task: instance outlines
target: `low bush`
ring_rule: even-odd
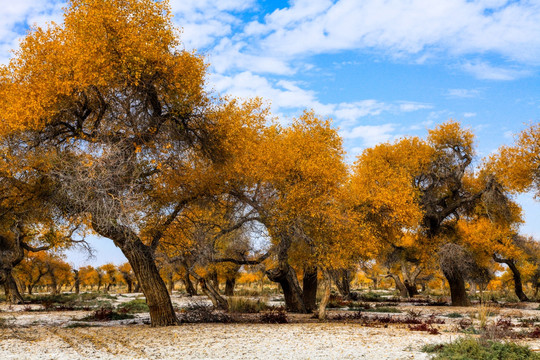
[[[453,342],[445,344],[428,345],[424,346],[422,350],[427,353],[433,353],[432,360],[439,360],[447,359],[455,360],[540,360],[540,355],[531,351],[528,347],[519,345],[512,343],[507,343],[492,341],[484,341],[471,338],[461,338]]]
[[[229,312],[236,313],[258,313],[264,311],[268,309],[268,307],[265,301],[258,299],[256,300],[244,297],[235,296],[227,298],[229,308]]]
[[[110,308],[101,308],[96,310],[91,314],[79,320],[82,321],[109,321],[116,320],[133,319],[134,317],[133,315],[124,313],[119,313]]]
[[[149,308],[147,304],[145,299],[135,299],[128,302],[126,302],[117,306],[117,311],[120,313],[128,314],[141,313],[145,313],[149,312]]]

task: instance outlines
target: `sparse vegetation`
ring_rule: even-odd
[[[528,347],[510,343],[506,343],[494,341],[483,341],[471,338],[461,338],[451,343],[445,344],[437,344],[424,346],[423,351],[429,353],[434,354],[432,360],[533,360],[540,359],[540,354],[532,352]]]

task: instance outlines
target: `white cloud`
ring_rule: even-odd
[[[331,3],[327,0],[315,1],[293,1],[291,6],[276,11],[266,17],[263,23],[252,23],[248,28],[250,34],[265,35],[262,40],[262,48],[279,54],[294,55],[318,53],[341,50],[369,48],[381,50],[395,56],[406,54],[414,54],[421,57],[427,52],[444,52],[456,55],[493,53],[500,54],[507,59],[540,65],[540,3],[536,1],[510,2],[496,1],[440,0],[436,1],[416,0],[405,1],[399,0],[380,1],[376,0],[341,0]]]
[[[530,75],[532,72],[525,70],[520,70],[497,67],[491,65],[485,62],[474,62],[472,63],[467,63],[463,65],[463,69],[476,77],[480,79],[489,80],[498,80],[505,81],[512,80]]]
[[[462,115],[466,118],[474,117],[478,114],[477,113],[471,112],[467,112]]]
[[[371,99],[349,103],[342,103],[338,105],[334,112],[336,117],[342,119],[352,122],[359,118],[371,115],[372,116],[380,115],[384,111],[389,111],[391,107],[389,105],[379,101]]]
[[[201,49],[209,47],[213,45],[225,36],[232,34],[232,27],[240,25],[241,21],[232,13],[243,11],[254,6],[256,0],[222,0],[218,1],[210,0],[170,0],[171,11],[174,15],[173,22],[184,30],[181,39],[186,49]]]
[[[399,105],[399,110],[402,112],[411,112],[425,109],[429,109],[433,107],[432,106],[428,104],[413,102],[400,102]]]
[[[27,31],[28,27],[33,25],[42,26],[51,21],[60,22],[62,17],[62,7],[66,4],[62,1],[48,0],[20,0],[16,1],[2,1],[0,5],[2,9],[0,12],[0,63],[6,63],[11,56],[10,50],[17,48],[20,39]]]
[[[339,131],[344,139],[361,139],[364,146],[367,147],[371,147],[380,143],[389,141],[396,138],[397,136],[392,134],[395,129],[395,124],[385,124],[381,125],[364,125],[355,127],[349,130],[345,130]]]
[[[210,82],[220,94],[243,98],[247,98],[259,96],[269,101],[273,112],[276,113],[293,110],[312,109],[319,115],[332,117],[343,126],[349,126],[356,123],[359,119],[369,116],[378,116],[385,112],[394,114],[429,109],[432,105],[408,101],[401,101],[393,103],[388,103],[373,99],[368,99],[351,102],[335,103],[323,103],[318,100],[316,91],[303,89],[300,83],[292,81],[280,80],[273,81],[263,76],[246,71],[230,76],[215,73],[210,75]]]
[[[479,96],[481,92],[477,89],[449,89],[446,94],[447,97],[462,98],[474,98]]]

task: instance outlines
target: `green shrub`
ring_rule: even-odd
[[[445,316],[449,318],[462,318],[463,316],[462,314],[455,312],[451,312],[453,313],[450,313],[446,315]]]
[[[235,296],[235,297],[228,297],[229,312],[236,313],[258,313],[264,311],[268,309],[266,302],[259,299],[257,300],[252,299],[243,297],[239,297]]]
[[[427,345],[423,347],[422,351],[434,354],[432,360],[535,360],[540,359],[540,355],[533,352],[527,347],[512,343],[508,343],[489,341],[482,341],[472,338],[461,338],[451,343],[443,344]]]
[[[128,313],[132,314],[137,313],[145,313],[149,312],[149,308],[147,304],[145,299],[135,299],[128,302],[118,305],[117,310],[119,313],[123,313],[127,314]]]

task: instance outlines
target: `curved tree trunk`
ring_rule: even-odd
[[[317,277],[317,267],[307,267],[304,269],[303,284],[303,289],[302,287],[303,295],[303,299],[305,307],[307,312],[313,312],[316,308],[316,300],[318,280]]]
[[[400,297],[409,297],[409,293],[407,288],[403,282],[401,280],[399,276],[394,274],[389,273],[388,272],[387,277],[391,277],[394,281],[396,286],[396,288],[400,293]]]
[[[515,260],[511,259],[501,259],[494,255],[495,262],[503,263],[507,265],[511,271],[513,275],[514,287],[516,296],[518,297],[520,301],[525,302],[529,301],[529,299],[523,291],[523,287],[522,283],[521,274],[515,263]]]
[[[160,275],[149,247],[145,245],[138,239],[134,239],[126,246],[120,248],[128,260],[146,298],[149,309],[152,327],[174,325],[179,324],[172,305],[168,291],[163,280]]]
[[[198,281],[204,294],[211,300],[215,308],[223,310],[228,310],[228,304],[227,300],[222,297],[216,289],[212,286],[211,282],[205,281],[207,280],[199,276]]]
[[[281,262],[277,268],[266,271],[266,274],[271,281],[279,283],[284,294],[286,309],[291,312],[302,313],[307,313],[307,311],[303,299],[303,293],[294,270],[287,262]]]
[[[111,239],[121,250],[131,266],[139,285],[146,299],[149,310],[152,327],[178,325],[178,320],[174,311],[169,293],[156,265],[153,250],[150,246],[145,245],[138,237],[127,229],[117,227],[109,221],[97,217],[92,219],[92,226],[95,231],[102,236]]]
[[[194,286],[192,281],[191,281],[189,273],[188,273],[186,269],[185,275],[183,279],[184,284],[186,289],[187,294],[190,296],[196,296],[197,294],[197,292]]]

